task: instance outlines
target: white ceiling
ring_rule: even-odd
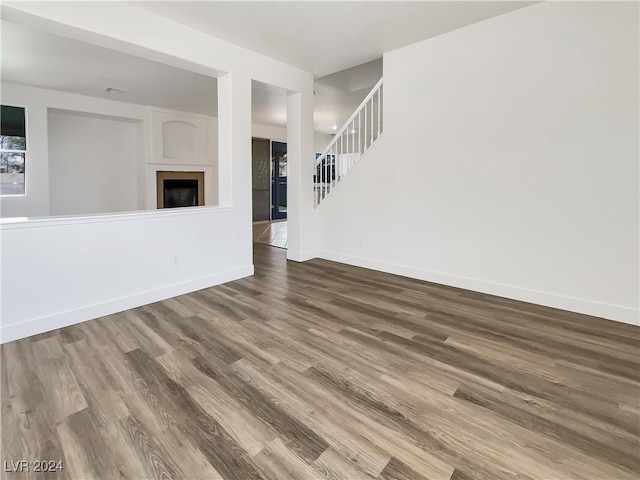
[[[382,53],[493,16],[525,6],[532,2],[295,2],[161,2],[135,2],[136,6],[170,18],[242,46],[311,71],[315,74],[314,121],[316,132],[329,133],[342,124],[382,75]],[[109,49],[40,31],[2,20],[1,65],[2,81],[70,92],[120,101],[210,115],[217,115],[217,79]],[[286,126],[286,91],[254,81],[252,91],[253,122],[279,126]],[[106,93],[107,86],[123,90],[122,94]]]
[[[316,76],[323,76],[380,58],[386,52],[495,16],[535,3],[518,1],[393,1],[282,1],[278,2],[268,1],[156,1],[130,2],[139,7],[219,38],[312,72]]]
[[[1,27],[0,77],[2,81],[73,93],[112,100],[208,115],[217,116],[217,79],[120,52],[45,32],[2,20]],[[339,127],[382,75],[382,62],[380,60],[316,80],[314,103],[315,130],[319,132],[332,133],[334,124]],[[286,126],[286,90],[254,81],[252,85],[252,116],[255,123],[277,126]],[[124,93],[109,93],[104,90],[109,87],[116,88]]]
[[[217,111],[217,79],[209,77],[101,47],[32,29],[2,20],[1,25],[1,81],[39,87],[126,102],[211,115]],[[126,91],[121,94],[106,93],[106,87],[113,87]]]

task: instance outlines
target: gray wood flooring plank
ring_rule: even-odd
[[[247,452],[243,450],[218,422],[200,408],[184,388],[171,379],[163,368],[152,358],[140,349],[136,349],[126,354],[132,369],[134,369],[144,383],[148,393],[146,396],[150,405],[160,411],[169,415],[177,422],[184,435],[188,436],[214,467],[225,479],[236,480],[260,479],[264,478],[250,458]]]

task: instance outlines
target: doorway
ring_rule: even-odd
[[[287,248],[287,177],[288,173],[287,156],[287,143],[254,137],[252,141],[252,193],[253,215],[253,238],[254,242],[265,244],[282,248]]]
[[[252,138],[252,194],[253,222],[283,220],[287,219],[287,176],[288,172],[287,157],[287,143],[258,138]]]

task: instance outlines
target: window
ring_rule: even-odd
[[[6,106],[2,104],[0,116],[0,195],[25,195],[25,175],[26,141],[25,109],[21,107]]]

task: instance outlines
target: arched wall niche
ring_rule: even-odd
[[[162,122],[162,147],[163,157],[175,159],[191,159],[196,157],[197,130],[197,126],[190,122],[179,120],[170,120]]]

